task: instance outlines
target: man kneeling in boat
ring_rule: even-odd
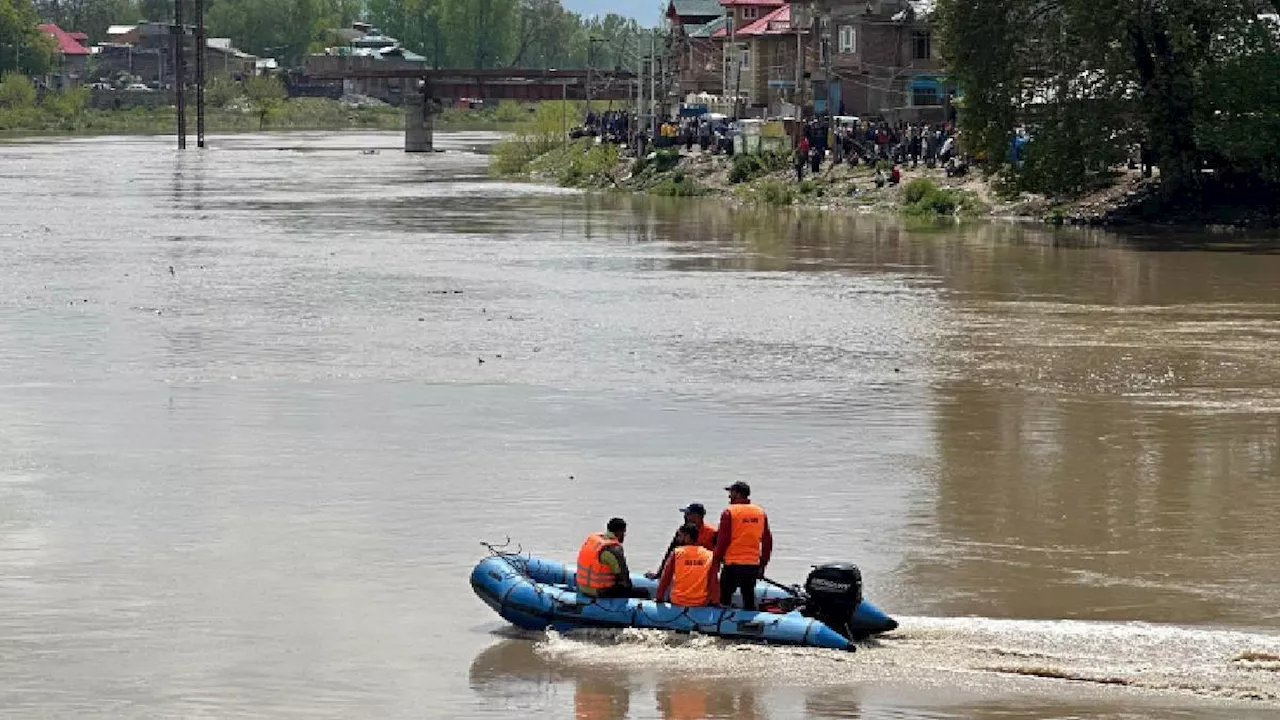
[[[662,601],[670,590],[670,603],[678,606],[695,607],[711,605],[719,595],[718,582],[712,570],[713,552],[699,544],[699,527],[688,523],[677,531],[677,541],[679,545],[664,562],[657,591],[657,600]]]
[[[600,598],[648,598],[648,592],[632,587],[629,571],[622,546],[627,525],[623,518],[613,518],[607,523],[607,533],[594,533],[586,538],[578,554],[575,582],[580,593]]]
[[[664,556],[657,572],[646,573],[645,578],[652,580],[658,580],[661,574],[661,569],[667,562],[672,553],[683,544],[679,541],[679,532],[686,526],[692,526],[698,529],[697,544],[714,551],[716,544],[716,527],[705,522],[706,510],[704,504],[693,502],[679,511],[683,514],[683,520],[672,540]]]

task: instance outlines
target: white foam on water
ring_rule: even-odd
[[[579,631],[564,635],[551,632],[537,644],[536,652],[549,661],[571,665],[614,666],[692,673],[706,677],[747,677],[813,686],[888,681],[931,687],[950,687],[967,691],[1133,693],[1191,697],[1280,709],[1280,636],[1255,632],[1130,623],[903,617],[902,629],[860,646],[857,654],[819,649],[733,643],[705,636],[689,636],[653,630]]]

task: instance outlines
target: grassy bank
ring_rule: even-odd
[[[330,99],[300,98],[284,102],[265,123],[257,113],[219,108],[206,110],[206,127],[209,132],[245,132],[265,130],[321,130],[354,129],[398,130],[403,127],[402,113],[394,109],[352,109]],[[95,134],[159,134],[172,132],[176,124],[176,108],[168,107],[113,110],[86,109],[69,115],[48,112],[38,108],[22,110],[0,110],[0,135],[14,136]],[[188,126],[194,131],[194,108],[188,108]]]
[[[284,86],[274,78],[254,78],[242,84],[219,81],[211,84],[206,92],[206,128],[211,132],[274,130],[372,129],[393,130],[403,127],[402,113],[398,109],[386,107],[354,107],[331,99],[315,98],[288,98]],[[83,134],[146,134],[171,132],[176,124],[176,109],[173,105],[122,109],[98,109],[89,106],[89,89],[81,87],[39,95],[30,81],[21,75],[9,74],[0,79],[0,136]],[[190,126],[194,129],[194,108],[189,99],[187,107]]]
[[[386,106],[362,106],[325,98],[288,98],[283,84],[271,78],[254,78],[243,84],[217,80],[206,89],[206,129],[212,133],[296,130],[336,130],[359,129],[396,131],[403,130],[403,109]],[[0,79],[0,137],[112,134],[160,134],[173,132],[177,120],[174,105],[117,109],[90,108],[89,89],[82,87],[40,96],[31,82],[21,75],[9,74]],[[530,112],[518,103],[503,103],[496,107],[480,110],[448,108],[436,120],[442,130],[481,130],[508,131],[529,120]],[[188,126],[194,131],[194,100],[188,97]]]

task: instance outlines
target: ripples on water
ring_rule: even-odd
[[[446,136],[447,154],[405,157],[394,134],[217,137],[208,153],[173,154],[161,138],[102,139],[0,146],[0,630],[0,715],[37,716],[573,717],[1236,718],[1275,713],[1280,544],[1279,256],[1262,252],[1154,252],[1104,234],[985,225],[938,232],[906,231],[891,219],[732,211],[717,204],[576,193],[489,180],[475,149],[492,136]],[[464,581],[482,540],[512,536],[538,554],[566,558],[605,517],[626,512],[633,563],[655,563],[684,504],[722,502],[721,486],[749,478],[780,538],[771,574],[798,580],[814,560],[860,561],[873,601],[907,620],[901,633],[852,657],[637,635],[504,641],[490,648],[499,623]]]

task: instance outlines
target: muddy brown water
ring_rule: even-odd
[[[872,718],[1275,718],[1280,706],[1280,253],[1222,248],[1221,237],[1187,237],[1182,251],[1153,250],[1152,239],[988,224],[942,229],[905,228],[892,219],[733,211],[715,202],[584,195],[486,178],[483,134],[444,135],[444,155],[405,157],[393,134],[218,136],[206,153],[175,154],[167,139],[113,138],[0,145],[0,715],[9,717]],[[655,563],[686,502],[724,503],[723,485],[749,480],[778,537],[772,576],[799,581],[812,561],[853,560],[865,569],[868,597],[902,620],[902,629],[851,655],[634,632],[536,636],[513,634],[468,589],[482,540],[512,539],[530,552],[570,560],[581,538],[616,513],[632,523],[626,545],[639,570]]]

